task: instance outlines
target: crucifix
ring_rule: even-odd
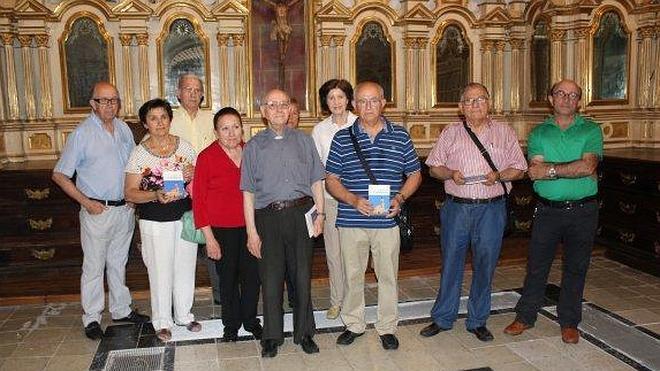
[[[292,32],[292,28],[288,21],[288,13],[290,8],[301,0],[292,0],[279,2],[275,2],[270,0],[264,0],[274,11],[275,18],[271,23],[271,28],[270,37],[271,41],[278,41],[278,47],[279,56],[278,67],[278,82],[279,88],[284,88],[285,76],[285,66],[284,62],[286,57],[290,35]]]

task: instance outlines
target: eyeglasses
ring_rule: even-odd
[[[572,101],[576,101],[580,99],[580,95],[578,93],[574,92],[569,93],[562,90],[554,90],[556,91],[552,92],[552,96],[556,98],[567,98],[571,100]]]
[[[367,106],[374,106],[380,103],[381,101],[381,99],[377,98],[372,98],[370,99],[357,99],[356,102],[357,105],[366,107]]]
[[[480,105],[484,103],[488,100],[488,97],[484,96],[478,96],[480,97],[472,98],[466,98],[461,101],[462,104],[466,106],[471,106],[476,103],[478,105]]]
[[[187,88],[182,88],[181,91],[185,92],[192,95],[193,94],[200,94],[200,96],[203,92],[202,90],[197,88],[191,87],[185,87]]]
[[[268,109],[272,111],[274,111],[278,109],[278,108],[282,110],[286,110],[290,108],[290,102],[286,101],[279,101],[281,102],[274,101],[270,101],[262,104],[262,106],[264,106]]]
[[[92,100],[96,102],[98,104],[102,106],[117,105],[121,102],[120,98],[93,98]]]

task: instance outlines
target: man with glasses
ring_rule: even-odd
[[[316,217],[313,222],[312,235],[317,236],[322,233],[324,216],[324,200],[323,187],[324,169],[312,138],[303,132],[286,126],[290,110],[289,96],[283,91],[275,89],[268,92],[262,101],[260,110],[269,127],[255,135],[245,146],[242,158],[240,187],[244,196],[244,208],[249,252],[259,260],[259,272],[262,284],[264,325],[261,343],[263,357],[276,357],[279,346],[283,344],[283,321],[282,300],[285,270],[291,275],[295,286],[295,301],[293,311],[293,341],[300,345],[305,353],[317,353],[319,349],[313,339],[315,328],[311,298],[311,274],[313,251],[313,242],[308,232],[305,215],[312,207],[316,206]]]
[[[534,188],[538,201],[535,211],[528,257],[527,270],[522,296],[516,307],[516,319],[503,330],[507,334],[516,336],[534,326],[538,312],[543,304],[548,275],[555,256],[557,246],[561,241],[563,248],[563,256],[561,289],[557,309],[563,342],[573,344],[579,341],[578,325],[581,320],[581,300],[598,222],[597,183],[597,166],[603,150],[602,132],[598,124],[577,113],[583,90],[572,80],[563,80],[553,85],[547,97],[555,114],[533,129],[528,138],[529,177],[534,181]]]
[[[92,112],[67,138],[66,145],[53,171],[52,179],[69,196],[80,204],[80,240],[83,253],[83,262],[81,280],[81,303],[83,311],[82,319],[86,336],[94,340],[102,338],[104,334],[100,324],[105,304],[104,281],[104,271],[106,271],[109,290],[109,310],[114,321],[126,321],[136,323],[149,322],[149,317],[131,310],[131,295],[125,284],[125,268],[134,227],[134,208],[124,201],[124,188],[125,166],[135,145],[134,138],[129,127],[116,117],[120,107],[120,100],[116,87],[106,82],[99,82],[94,87],[90,101]],[[76,172],[76,184],[70,179]]]
[[[184,74],[179,77],[176,94],[180,104],[179,108],[174,110],[170,128],[170,134],[175,135],[191,143],[197,154],[198,154],[216,139],[214,131],[213,120],[214,113],[209,110],[199,110],[204,98],[203,83],[199,77],[193,74]],[[206,252],[204,250],[204,257],[212,287],[213,299],[215,305],[220,305],[220,287],[219,276],[216,270],[216,266],[214,261],[206,256]],[[184,171],[193,171],[191,166]]]
[[[337,344],[348,345],[364,333],[366,326],[365,318],[364,277],[370,251],[372,256],[374,269],[378,282],[378,316],[375,328],[380,338],[382,347],[387,350],[398,349],[399,343],[395,334],[398,320],[398,290],[397,283],[400,243],[399,228],[393,218],[400,212],[400,207],[417,189],[421,182],[420,164],[410,137],[404,128],[389,121],[382,114],[386,103],[382,87],[374,82],[362,82],[356,86],[353,104],[359,116],[355,123],[335,134],[326,163],[326,188],[339,202],[336,223],[339,233],[342,261],[345,274],[345,290],[341,318],[347,329],[337,338]],[[372,183],[356,151],[358,147],[378,186],[383,187],[390,207],[385,206],[381,212],[376,212],[377,205],[370,202],[369,188]]]
[[[452,328],[458,316],[465,261],[467,250],[471,246],[473,274],[467,307],[466,329],[482,341],[492,341],[493,336],[486,326],[491,307],[491,283],[499,255],[507,219],[506,197],[511,188],[511,181],[522,178],[527,166],[514,129],[508,125],[494,121],[489,116],[489,94],[485,86],[474,82],[468,84],[461,92],[459,106],[465,120],[447,126],[441,133],[426,162],[429,166],[431,176],[444,182],[446,197],[440,212],[441,232],[442,268],[439,292],[431,311],[432,323],[421,330],[420,334],[426,338]],[[479,148],[472,136],[479,141],[496,169],[493,169]]]

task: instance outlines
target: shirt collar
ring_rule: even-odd
[[[100,128],[104,129],[102,120],[92,111],[90,115],[90,119]],[[115,117],[112,122],[113,122],[113,126],[115,126],[117,118]]]
[[[270,139],[282,139],[287,137],[292,129],[286,126],[285,126],[282,134],[280,137],[269,125],[266,130]]]
[[[394,128],[393,127],[393,123],[386,118],[387,117],[380,115],[381,119],[383,120],[385,124],[384,124],[382,132],[389,133],[393,132]],[[357,134],[361,134],[365,132],[361,124],[360,123],[360,119],[358,116],[353,125],[353,132]]]
[[[572,127],[581,125],[585,123],[585,119],[584,116],[580,115],[581,114],[576,113],[573,120],[570,125],[568,125],[567,129]],[[544,123],[545,124],[557,127],[559,128],[559,125],[556,123],[554,115],[548,117]]]

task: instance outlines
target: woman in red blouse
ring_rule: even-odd
[[[240,114],[234,108],[226,107],[217,112],[214,117],[214,128],[217,139],[198,155],[193,184],[193,210],[196,227],[202,230],[207,242],[206,247],[208,256],[216,261],[216,268],[220,278],[222,309],[222,319],[224,327],[223,341],[237,341],[239,329],[242,325],[245,330],[252,333],[256,339],[261,339],[262,327],[256,316],[260,285],[257,259],[247,251],[247,239],[243,209],[243,197],[239,187],[241,162],[243,145],[242,136],[243,132]]]

